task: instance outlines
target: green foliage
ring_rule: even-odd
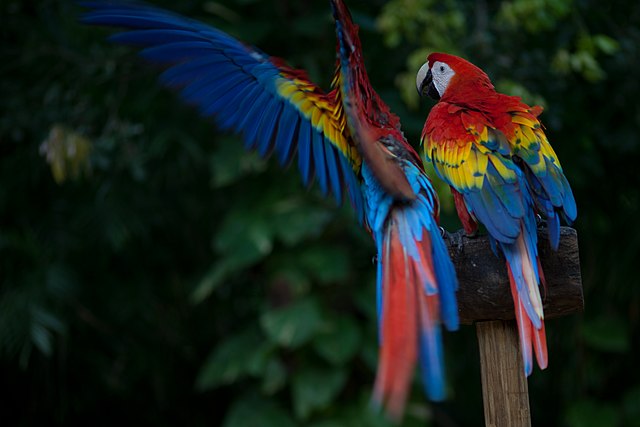
[[[586,343],[596,349],[603,351],[624,353],[630,349],[630,340],[627,322],[615,315],[603,315],[602,317],[588,320],[583,327],[583,334]]]
[[[544,30],[548,31],[554,29],[557,22],[567,16],[573,7],[574,0],[514,0],[501,3],[496,21],[517,30],[524,28],[526,31],[534,34]]]
[[[294,166],[287,170],[244,150],[239,137],[220,133],[213,124],[156,84],[157,69],[143,65],[131,51],[104,41],[110,31],[77,24],[80,7],[68,1],[7,1],[0,4],[0,91],[0,371],[8,396],[3,400],[2,425],[117,424],[125,420],[142,425],[303,426],[392,426],[370,402],[377,354],[374,247],[348,206],[341,207],[302,186]],[[637,69],[640,65],[639,4],[623,2],[521,0],[476,2],[416,0],[364,1],[347,1],[361,30],[365,58],[373,85],[401,118],[404,132],[416,148],[428,107],[415,95],[415,72],[430,51],[444,51],[466,56],[487,71],[499,89],[545,107],[542,119],[576,194],[586,314],[547,322],[551,364],[546,372],[534,372],[529,383],[534,424],[567,426],[638,425],[640,375],[637,370],[640,294],[635,278],[640,236],[633,225],[640,207],[637,160],[640,149]],[[333,73],[335,41],[327,2],[236,0],[175,3],[157,0],[160,5],[211,23],[305,70],[326,89]],[[445,334],[450,400],[438,405],[426,401],[417,379],[402,426],[477,425],[483,420],[474,330],[465,327],[455,334]],[[447,189],[427,167],[441,196],[443,226],[451,230],[459,227]]]
[[[229,413],[224,422],[223,427],[292,427],[296,425],[286,411],[273,402],[254,395],[248,395],[241,398],[230,408]]]
[[[581,400],[572,404],[567,411],[566,422],[569,427],[584,427],[611,426],[613,427],[619,425],[619,417],[614,406],[610,404],[604,404],[600,402],[587,400]]]

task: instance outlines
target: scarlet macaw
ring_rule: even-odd
[[[113,41],[142,47],[141,57],[166,67],[160,78],[161,83],[178,91],[185,101],[196,106],[205,117],[213,117],[221,129],[241,133],[247,149],[255,149],[264,157],[273,151],[281,164],[287,164],[297,152],[299,169],[305,184],[309,184],[315,176],[323,193],[331,193],[340,203],[346,191],[357,214],[374,238],[377,249],[377,288],[380,349],[374,398],[398,418],[402,413],[417,358],[420,357],[426,392],[434,400],[443,399],[445,394],[440,323],[453,330],[459,327],[455,294],[458,281],[438,226],[438,199],[416,153],[403,137],[398,120],[371,87],[362,59],[358,30],[342,0],[332,0],[338,39],[338,58],[331,91],[327,94],[309,80],[305,72],[291,68],[281,59],[269,56],[208,25],[156,8],[137,4],[90,2],[83,4],[91,10],[82,17],[84,23],[123,27],[129,30],[110,37]]]
[[[479,221],[484,225],[505,256],[518,326],[521,351],[526,375],[532,372],[532,346],[540,369],[544,369],[548,362],[542,303],[539,290],[540,283],[544,283],[544,275],[538,258],[536,213],[546,220],[551,246],[557,250],[560,233],[559,223],[561,215],[568,223],[574,221],[577,214],[576,203],[559,161],[546,136],[538,117],[542,111],[540,106],[529,107],[518,98],[496,92],[488,76],[480,69],[466,60],[449,54],[432,53],[417,74],[417,89],[421,95],[427,95],[438,101],[430,112],[423,129],[421,140],[426,158],[431,161],[438,175],[451,187],[458,215],[467,234],[475,234]]]

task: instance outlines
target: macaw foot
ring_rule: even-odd
[[[464,242],[464,238],[470,237],[463,230],[459,230],[453,233],[446,232],[441,226],[440,228],[441,232],[443,233],[443,237],[451,242],[451,247],[455,247],[460,254],[463,250]]]
[[[473,232],[468,232],[464,231],[464,236],[468,238],[475,238],[477,237],[479,233],[478,232],[478,228],[477,228],[472,231]]]

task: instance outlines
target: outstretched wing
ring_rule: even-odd
[[[89,24],[123,27],[130,30],[112,36],[111,40],[119,43],[143,47],[139,54],[148,61],[166,67],[160,78],[162,84],[180,91],[180,95],[187,103],[195,105],[204,116],[214,117],[220,128],[241,133],[247,149],[255,149],[265,157],[273,151],[282,165],[289,163],[297,152],[299,169],[304,183],[308,186],[315,177],[324,194],[331,192],[340,203],[343,198],[343,190],[347,191],[359,218],[363,218],[364,207],[359,182],[361,159],[349,136],[341,104],[336,101],[336,91],[326,94],[310,81],[304,72],[289,67],[283,60],[269,56],[208,25],[156,8],[140,4],[87,2],[82,5],[91,9],[82,18],[83,22]]]
[[[364,65],[358,32],[358,26],[353,23],[350,13],[342,0],[332,0],[332,6],[335,20],[338,43],[338,57],[339,61],[336,85],[339,90],[348,126],[363,158],[374,175],[386,191],[400,199],[413,200],[416,196],[407,179],[401,166],[403,156],[420,168],[421,163],[418,155],[406,141],[400,130],[400,122],[397,116],[393,114],[371,85]]]

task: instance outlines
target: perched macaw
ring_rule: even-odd
[[[291,68],[283,61],[244,44],[215,28],[154,7],[115,2],[88,2],[83,5],[91,9],[81,20],[88,24],[124,27],[129,30],[110,37],[112,41],[142,47],[140,55],[147,60],[167,67],[160,77],[161,83],[178,91],[183,100],[197,107],[203,116],[214,118],[220,129],[242,134],[246,147],[266,156],[273,152],[282,165],[289,163],[295,155],[304,184],[309,184],[315,176],[323,193],[331,193],[340,202],[346,192],[356,213],[374,238],[377,249],[377,288],[380,349],[374,399],[385,406],[391,415],[401,417],[416,363],[419,357],[427,396],[439,401],[445,397],[441,324],[451,331],[459,327],[455,294],[458,282],[438,225],[438,199],[416,153],[403,137],[398,120],[371,87],[362,59],[358,30],[342,0],[332,0],[338,39],[336,71],[330,92],[326,93],[310,81],[305,72]]]
[[[477,231],[478,222],[483,224],[505,257],[518,327],[521,350],[526,376],[532,372],[534,350],[539,367],[544,370],[548,362],[542,302],[539,289],[540,283],[544,284],[544,275],[538,258],[536,213],[546,220],[551,246],[557,250],[560,234],[560,216],[569,223],[575,220],[577,213],[575,200],[559,161],[546,136],[538,117],[542,111],[540,106],[529,107],[517,97],[497,93],[486,73],[466,60],[449,54],[432,53],[417,74],[417,89],[421,95],[427,95],[438,101],[430,112],[423,129],[421,138],[425,156],[433,165],[438,175],[451,187],[458,215],[466,232],[471,235]]]

